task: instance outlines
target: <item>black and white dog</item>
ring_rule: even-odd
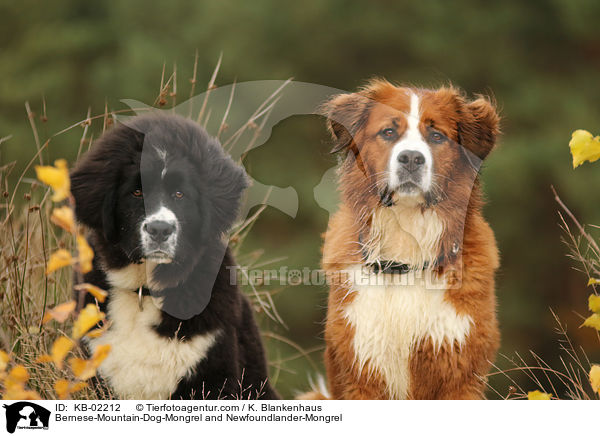
[[[268,382],[265,355],[249,302],[231,281],[229,267],[236,267],[227,245],[226,234],[236,218],[241,196],[248,183],[245,171],[224,153],[220,144],[197,124],[180,116],[154,114],[138,117],[105,133],[79,162],[71,175],[72,192],[76,202],[76,217],[88,230],[88,239],[95,252],[93,270],[84,277],[86,281],[110,291],[106,302],[100,305],[110,323],[108,331],[102,337],[87,340],[91,352],[100,344],[111,344],[111,352],[99,369],[100,376],[118,397],[129,399],[277,399],[278,395]],[[87,303],[96,301],[90,294]]]

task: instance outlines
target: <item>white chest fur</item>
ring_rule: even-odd
[[[373,213],[370,236],[365,242],[365,250],[369,255],[367,261],[371,262],[381,259],[391,260],[408,263],[416,267],[427,261],[431,262],[437,258],[437,249],[445,226],[434,210],[430,209],[421,210],[419,205],[396,205],[392,207],[379,208]]]
[[[355,292],[355,298],[345,309],[345,317],[355,331],[353,346],[360,371],[366,366],[371,372],[376,370],[385,381],[391,399],[405,399],[410,387],[409,361],[411,352],[423,339],[431,338],[435,348],[439,348],[444,342],[454,346],[455,342],[460,346],[464,344],[469,333],[472,322],[472,317],[457,314],[452,305],[444,300],[445,289],[430,289],[422,279],[409,280],[410,284],[404,282],[408,275],[401,277],[402,284],[391,280],[390,275],[380,274],[369,274],[361,280],[359,274],[354,272],[351,276],[351,291]]]
[[[349,269],[348,282],[349,292],[354,293],[354,299],[345,309],[345,316],[349,324],[354,327],[355,333],[353,346],[359,369],[367,368],[371,371],[377,371],[387,384],[389,398],[405,399],[410,387],[409,361],[411,353],[422,340],[431,339],[435,347],[439,347],[445,342],[451,346],[464,344],[469,333],[472,321],[471,317],[457,314],[453,306],[443,299],[447,288],[445,279],[430,271],[400,275],[375,274],[358,266]],[[368,257],[367,262],[375,262],[382,259],[410,264],[418,271],[425,262],[433,262],[438,256],[437,250],[444,228],[443,223],[432,209],[421,210],[419,206],[406,201],[396,206],[377,209],[373,215],[371,232],[365,246]]]
[[[162,290],[161,286],[152,280],[152,273],[157,264],[149,261],[145,261],[139,264],[132,264],[120,269],[110,269],[106,271],[107,279],[112,287],[135,290],[142,286],[144,286],[151,290],[158,291]]]
[[[208,333],[184,342],[174,338],[165,338],[158,335],[152,328],[160,322],[160,311],[150,296],[143,297],[143,310],[139,309],[138,295],[130,290],[112,289],[108,309],[108,317],[111,323],[110,329],[100,338],[88,340],[92,351],[99,345],[107,343],[111,345],[111,352],[101,365],[99,369],[101,376],[107,379],[114,391],[119,397],[127,399],[168,399],[180,380],[191,373],[198,362],[206,357],[208,351],[214,343],[219,332]]]

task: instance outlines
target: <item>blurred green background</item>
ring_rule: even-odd
[[[42,139],[85,118],[89,107],[94,114],[125,108],[118,100],[129,98],[152,104],[158,93],[163,63],[169,75],[176,63],[179,96],[188,96],[195,54],[198,49],[198,89],[207,83],[221,51],[224,58],[216,85],[241,81],[290,78],[352,91],[372,76],[382,76],[392,81],[434,87],[451,82],[469,92],[493,95],[501,111],[503,135],[498,148],[487,160],[482,175],[488,203],[484,212],[496,233],[502,257],[497,289],[502,337],[502,353],[527,355],[530,349],[558,368],[560,352],[550,308],[558,314],[576,345],[584,347],[596,362],[600,359],[596,334],[590,329],[578,329],[587,310],[586,278],[566,255],[551,184],[583,222],[600,224],[600,166],[588,164],[573,171],[567,145],[572,131],[581,127],[600,134],[600,4],[597,0],[553,1],[472,1],[286,2],[262,1],[245,2],[127,1],[82,2],[77,0],[55,0],[51,2],[0,0],[0,137],[13,136],[0,145],[0,165],[17,160],[16,176],[36,152],[24,105],[27,100],[35,113]],[[329,155],[323,120],[315,116],[296,116],[279,123],[267,143],[251,152],[245,162],[250,175],[263,183],[296,188],[301,201],[296,219],[269,207],[255,225],[241,252],[248,253],[263,249],[262,260],[286,257],[273,265],[294,268],[318,268],[322,233],[326,229],[328,214],[313,199],[313,189],[336,160]],[[267,340],[278,388],[287,397],[307,388],[308,375],[322,369],[321,350],[327,290],[317,285],[273,289],[277,308],[287,327],[263,319],[263,327],[312,352],[309,359],[298,356],[295,347],[276,338]],[[82,130],[76,129],[54,140],[44,158],[65,157],[75,159]],[[506,394],[510,381],[501,375],[489,381],[500,393]],[[525,376],[514,373],[512,377],[526,389],[535,387]],[[497,363],[502,369],[512,366],[500,356]],[[41,121],[45,98],[47,122]],[[92,129],[99,133],[102,124],[94,123]]]

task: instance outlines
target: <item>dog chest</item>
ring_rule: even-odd
[[[366,370],[372,373],[376,371],[385,380],[390,398],[397,399],[405,399],[410,387],[409,361],[411,353],[421,340],[430,338],[436,350],[444,343],[461,346],[466,342],[472,322],[471,316],[457,314],[453,306],[444,299],[445,289],[433,289],[421,279],[410,278],[410,274],[397,277],[385,274],[361,274],[355,270],[350,273],[350,291],[355,293],[353,301],[346,306],[344,313],[348,322],[354,329],[353,345],[359,371]]]
[[[143,307],[140,311],[137,293],[130,290],[112,289],[108,309],[108,318],[111,323],[109,330],[100,338],[88,340],[93,352],[98,345],[111,344],[111,351],[99,368],[100,375],[106,379],[118,396],[127,399],[168,399],[181,379],[191,374],[198,362],[205,358],[210,348],[215,342],[218,332],[213,332],[197,336],[184,342],[174,338],[165,338],[158,335],[152,328],[160,322],[161,312],[151,297],[147,296],[143,298]]]

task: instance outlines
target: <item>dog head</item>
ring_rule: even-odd
[[[77,219],[91,230],[93,243],[105,268],[116,269],[135,263],[152,262],[155,266],[152,280],[162,288],[173,286],[185,280],[201,259],[222,258],[224,251],[223,235],[231,227],[236,217],[242,193],[248,183],[244,170],[227,156],[216,139],[211,137],[197,124],[181,117],[162,115],[149,115],[134,118],[131,122],[121,124],[104,134],[81,160],[71,174],[72,192],[75,198]]]
[[[448,87],[432,90],[396,86],[382,80],[374,80],[357,93],[337,95],[323,105],[322,112],[328,119],[328,126],[334,140],[333,152],[341,152],[344,162],[341,169],[342,189],[346,188],[345,193],[355,200],[375,206],[375,199],[385,207],[398,203],[413,203],[428,206],[452,197],[460,191],[470,191],[480,163],[494,147],[499,128],[499,118],[492,103],[482,96],[471,102],[455,88]]]
[[[334,140],[333,152],[341,154],[339,177],[342,199],[348,211],[353,214],[357,240],[362,260],[371,263],[393,261],[408,264],[414,267],[460,265],[464,231],[468,211],[478,209],[481,203],[477,182],[478,171],[483,160],[493,148],[499,131],[499,118],[492,103],[483,96],[471,101],[453,87],[445,87],[434,90],[395,86],[383,80],[374,80],[357,93],[337,95],[324,104],[322,113],[328,118],[328,127]]]

